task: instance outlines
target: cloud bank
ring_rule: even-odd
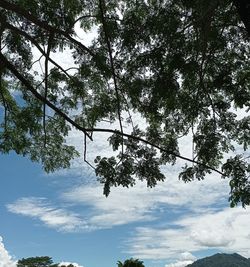
[[[7,208],[10,212],[30,217],[34,219],[40,220],[45,226],[56,229],[56,230],[64,232],[73,232],[81,230],[90,230],[88,225],[77,213],[70,212],[65,209],[52,206],[48,201],[44,198],[25,197],[17,200],[16,202],[7,205]]]
[[[112,188],[110,196],[107,198],[102,194],[102,185],[90,185],[78,186],[62,194],[62,200],[77,206],[87,206],[92,210],[91,215],[88,219],[90,224],[103,228],[135,222],[145,222],[159,219],[166,209],[174,211],[179,209],[186,209],[190,211],[196,212],[222,201],[226,199],[225,181],[218,179],[218,177],[210,177],[204,182],[195,181],[189,184],[185,184],[177,179],[174,173],[169,172],[169,175],[164,182],[159,183],[155,188],[147,188],[146,183],[138,181],[134,187],[128,189],[120,187]]]
[[[3,243],[3,239],[0,235],[0,267],[16,267],[16,261],[14,261],[12,257],[6,249]]]
[[[237,252],[246,257],[250,257],[250,243],[249,245],[250,230],[249,226],[250,222],[250,211],[240,208],[229,209],[231,208],[225,208],[219,211],[207,211],[206,213],[186,214],[180,219],[175,220],[172,224],[161,228],[147,227],[138,227],[135,232],[135,237],[131,238],[129,242],[129,252],[138,258],[157,259],[177,259],[184,249],[188,248],[189,252],[200,252],[209,249],[218,249],[219,251],[231,253]]]

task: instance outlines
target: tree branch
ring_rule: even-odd
[[[159,150],[159,151],[167,153],[176,157],[177,158],[199,165],[218,173],[223,176],[224,176],[224,173],[220,171],[201,162],[185,157],[175,153],[175,152],[167,150],[159,145],[158,145],[140,137],[125,133],[123,132],[122,134],[121,132],[117,130],[100,128],[95,128],[91,129],[85,128],[86,131],[99,132],[116,134],[125,137],[130,138],[134,140],[139,141],[143,143],[151,146]]]
[[[5,98],[2,87],[2,73],[0,73],[0,92],[3,104],[4,110],[4,126],[6,132],[7,129],[7,109],[8,109]]]
[[[71,24],[71,26],[69,28],[75,27],[73,26],[79,21],[83,19],[90,18],[95,18],[98,16],[90,15],[83,15],[79,17]]]
[[[84,162],[86,162],[91,168],[95,170],[96,169],[87,159],[87,145],[86,134],[84,134],[84,153],[83,151],[84,157]]]
[[[4,126],[6,132],[7,129],[7,106],[5,98],[3,91],[2,82],[3,66],[1,66],[0,69],[0,92],[3,104],[4,110]],[[4,30],[4,26],[6,25],[1,25],[0,30],[0,51],[2,51],[2,35]]]
[[[83,132],[89,139],[93,141],[93,139],[90,133],[97,132],[109,133],[113,134],[117,134],[123,137],[130,138],[134,140],[138,141],[151,146],[159,150],[159,151],[167,153],[176,157],[177,158],[199,165],[218,173],[224,177],[224,173],[218,170],[203,163],[180,155],[166,149],[160,146],[140,137],[125,133],[117,130],[100,128],[92,128],[90,129],[82,127],[70,118],[58,108],[53,104],[36,91],[32,85],[15,67],[11,62],[9,62],[7,58],[0,52],[0,63],[2,64],[13,73],[34,96],[43,103],[45,103],[60,116],[77,129]]]
[[[4,65],[11,73],[17,77],[17,78],[27,89],[29,91],[39,100],[43,103],[47,104],[51,109],[63,118],[69,123],[73,126],[87,135],[90,140],[93,140],[91,136],[86,129],[77,124],[77,123],[70,118],[57,107],[52,103],[46,99],[40,94],[39,94],[29,81],[24,77],[8,59],[0,52],[0,63]]]
[[[52,43],[54,35],[53,33],[50,33],[48,40],[47,49],[45,60],[45,76],[44,85],[45,83],[44,89],[45,89],[44,93],[44,97],[47,101],[48,87],[48,65],[50,53],[52,45]],[[46,114],[46,104],[44,101],[43,106],[43,119],[44,137],[44,147],[46,147],[46,118],[45,120]]]
[[[59,69],[69,78],[71,78],[71,77],[67,72],[67,71],[62,68],[62,67],[49,57],[48,58],[45,52],[34,38],[25,32],[8,23],[6,23],[6,28],[7,28],[21,35],[27,39],[34,45],[36,46],[36,47],[43,56],[47,57],[49,61]]]
[[[7,10],[14,12],[23,17],[24,17],[29,21],[33,23],[41,28],[46,30],[47,31],[59,34],[59,35],[63,36],[74,44],[76,45],[84,51],[91,55],[91,56],[95,58],[96,54],[94,53],[87,47],[80,42],[76,40],[67,33],[68,32],[54,27],[50,25],[45,21],[42,21],[33,15],[28,11],[17,5],[6,1],[7,0],[1,0],[0,3],[0,7]]]
[[[106,42],[108,49],[110,61],[111,68],[114,84],[115,91],[116,95],[117,103],[117,110],[120,127],[121,133],[123,133],[122,119],[121,116],[121,108],[119,92],[117,84],[115,69],[113,60],[111,44],[109,38],[107,27],[104,15],[105,4],[105,0],[99,0],[99,3],[101,16]],[[122,141],[122,155],[123,153],[123,139]]]

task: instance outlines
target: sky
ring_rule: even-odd
[[[250,218],[249,210],[239,207],[231,209],[227,201],[229,190],[228,181],[222,179],[213,173],[203,181],[196,181],[186,184],[178,179],[178,173],[183,162],[178,161],[176,166],[163,166],[162,170],[166,175],[166,181],[160,183],[154,188],[150,189],[142,182],[138,182],[134,188],[112,188],[110,196],[107,198],[102,195],[102,187],[98,182],[94,174],[83,162],[81,157],[72,162],[72,167],[67,170],[62,170],[52,174],[46,174],[40,165],[32,162],[26,158],[11,153],[7,155],[0,155],[1,177],[0,193],[1,197],[0,208],[0,267],[14,267],[16,260],[23,258],[46,255],[51,257],[56,262],[72,262],[85,267],[105,267],[116,266],[117,261],[133,257],[144,261],[146,267],[183,267],[197,259],[219,252],[232,253],[238,253],[246,257],[250,257]],[[94,136],[96,143],[89,147],[88,154],[90,158],[97,154],[109,154],[105,141],[107,136]],[[80,133],[75,130],[71,132],[67,141],[80,149],[82,142]],[[188,154],[189,144],[188,137],[181,142],[182,152]]]
[[[145,183],[139,182],[132,188],[112,188],[109,198],[104,197],[102,188],[93,172],[83,161],[82,157],[73,160],[70,169],[58,171],[52,174],[46,174],[40,165],[16,154],[11,153],[7,155],[0,154],[0,174],[1,178],[0,197],[0,267],[15,267],[17,259],[39,256],[50,256],[57,263],[71,262],[78,266],[91,267],[109,267],[116,266],[118,260],[123,261],[128,258],[137,258],[143,261],[146,267],[183,267],[198,259],[218,252],[231,253],[238,253],[246,257],[250,257],[250,213],[248,208],[238,207],[231,209],[228,202],[229,192],[228,180],[223,180],[214,172],[203,181],[196,181],[186,184],[178,179],[178,175],[184,162],[179,160],[175,166],[161,166],[167,179],[153,188],[147,188]],[[98,155],[112,155],[106,144],[107,135],[99,133],[94,135],[94,143],[88,145],[88,157],[91,161]],[[82,134],[74,129],[68,137],[67,142],[76,146],[82,154]],[[182,138],[180,146],[182,155],[187,157],[191,154],[190,137]],[[54,58],[66,66],[70,66],[70,58],[55,53]],[[143,122],[139,117],[135,116],[136,123],[143,127]],[[79,40],[85,39],[82,34]]]

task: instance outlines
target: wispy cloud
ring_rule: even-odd
[[[9,253],[6,249],[3,243],[3,239],[0,235],[0,267],[16,267],[16,261],[11,257]]]
[[[178,257],[187,247],[190,252],[197,252],[211,248],[218,249],[225,252],[237,252],[249,258],[250,254],[250,246],[249,242],[250,232],[249,223],[250,225],[250,212],[241,208],[229,209],[231,208],[226,208],[220,211],[212,211],[205,213],[191,215],[191,214],[185,214],[182,218],[172,222],[172,224],[162,228],[142,227],[136,229],[135,237],[129,240],[129,252],[135,257],[151,259],[170,259],[168,258],[178,259]]]
[[[113,188],[111,195],[107,198],[103,195],[101,186],[86,186],[78,187],[68,192],[63,194],[63,199],[75,204],[76,205],[88,205],[92,212],[89,222],[94,225],[105,228],[108,227],[112,227],[116,225],[120,225],[138,221],[146,221],[151,220],[155,217],[152,216],[152,211],[154,207],[150,207],[148,201],[145,185],[141,185],[129,190],[124,188]]]
[[[170,173],[165,182],[161,182],[154,188],[147,188],[146,183],[142,182],[138,182],[134,187],[128,189],[120,187],[113,188],[109,197],[107,198],[102,195],[102,185],[89,185],[79,186],[70,190],[62,195],[63,201],[68,201],[72,204],[80,206],[87,206],[92,210],[91,217],[88,218],[90,224],[100,227],[108,227],[135,222],[156,220],[162,215],[159,211],[170,210],[174,211],[185,208],[194,212],[200,211],[203,207],[207,209],[209,205],[216,206],[216,202],[226,201],[227,197],[225,192],[225,182],[215,177],[211,177],[207,180],[202,182],[196,181],[190,184],[186,184],[178,180],[176,173]]]
[[[78,214],[70,212],[65,209],[52,206],[45,198],[39,198],[29,197],[31,198],[25,197],[27,198],[22,198],[13,203],[7,205],[7,208],[10,212],[30,217],[34,219],[40,220],[43,224],[51,228],[53,228],[59,231],[68,232],[72,232],[80,230],[78,229],[85,230],[90,230],[89,226],[84,219],[81,218]]]
[[[207,180],[201,182],[195,181],[191,184],[186,184],[176,178],[176,174],[172,173],[167,178],[165,182],[161,182],[154,188],[147,188],[146,183],[142,182],[138,182],[135,186],[129,189],[120,187],[113,188],[110,195],[107,199],[102,192],[103,189],[101,185],[84,185],[73,188],[62,194],[60,201],[62,208],[52,205],[45,198],[22,198],[12,203],[7,205],[8,211],[18,214],[40,220],[46,226],[60,231],[69,232],[107,228],[111,228],[118,225],[123,225],[135,222],[147,222],[160,219],[166,210],[176,212],[180,209],[185,209],[196,213],[203,209],[215,204],[226,198],[221,192],[224,192],[225,183],[216,177],[211,177]],[[77,207],[78,213],[73,212],[63,208],[63,204],[70,204],[70,209],[73,210]]]

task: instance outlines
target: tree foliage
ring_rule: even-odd
[[[120,260],[119,262],[118,260],[117,265],[119,267],[145,267],[142,260],[141,262],[139,259],[135,259],[132,258],[125,260],[123,264]]]
[[[249,25],[247,20],[249,9],[248,1],[206,0],[58,0],[52,1],[44,0],[0,0],[0,103],[2,107],[2,119],[0,131],[0,151],[5,154],[12,150],[31,159],[42,163],[46,171],[53,171],[59,168],[69,168],[71,159],[79,155],[75,148],[66,144],[65,139],[71,129],[75,128],[82,132],[84,141],[84,161],[90,164],[86,158],[88,141],[95,141],[95,132],[110,133],[109,144],[116,153],[114,157],[96,157],[94,169],[104,187],[104,194],[108,195],[112,186],[134,186],[136,179],[146,180],[148,186],[152,187],[165,178],[159,166],[166,164],[175,164],[177,159],[187,161],[178,177],[186,182],[196,179],[200,180],[212,171],[219,173],[223,178],[228,178],[231,189],[230,200],[232,207],[240,202],[244,206],[250,204],[250,183],[249,179],[250,167],[247,156],[248,147],[250,143],[250,118],[247,113],[250,105]],[[190,158],[183,156],[179,149],[179,139],[190,134],[194,155]],[[85,32],[95,28],[96,36],[91,45],[87,46],[77,37],[76,24]],[[70,54],[74,62],[74,66],[67,69],[53,55],[64,51]],[[133,113],[139,114],[146,122],[146,128],[133,123]],[[102,120],[110,120],[110,128],[98,128]],[[33,70],[35,62],[39,62],[43,70],[40,74]],[[34,58],[34,50],[41,55],[39,59]],[[113,126],[117,121],[119,125],[117,129]]]
[[[76,267],[72,264],[64,265],[56,263],[53,263],[53,261],[51,257],[45,256],[37,256],[39,257],[34,257],[24,258],[20,260],[18,260],[17,265],[17,267]]]
[[[54,264],[52,259],[50,257],[46,256],[42,256],[40,257],[36,257],[24,258],[20,260],[18,260],[17,265],[17,267],[58,267],[58,264]]]

